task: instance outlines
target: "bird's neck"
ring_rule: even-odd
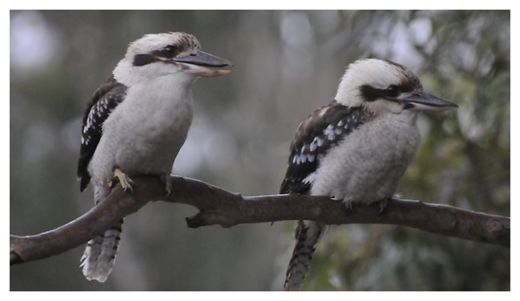
[[[376,114],[375,115],[375,119],[381,119],[388,120],[396,122],[409,124],[411,125],[415,125],[416,123],[417,118],[417,114],[418,113],[407,110],[403,110],[400,112],[387,112]]]
[[[172,84],[177,88],[183,88],[185,85],[188,89],[196,78],[190,74],[183,72],[179,69],[178,70],[172,65],[148,65],[140,67],[134,66],[126,60],[121,60],[113,71],[113,76],[116,81],[123,84],[128,87],[132,87],[138,85],[152,85],[159,82],[168,82]]]
[[[191,87],[193,82],[192,78],[173,76],[161,76],[163,77],[158,77],[151,80],[141,82],[130,87],[129,93],[140,96],[138,98],[146,97],[149,102],[155,103],[166,110],[166,109],[171,107],[178,103],[191,103],[192,97],[192,91]]]

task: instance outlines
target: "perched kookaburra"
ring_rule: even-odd
[[[425,92],[419,80],[411,71],[396,63],[377,59],[362,59],[351,64],[347,69],[341,81],[334,101],[317,109],[299,125],[290,148],[289,165],[279,193],[294,193],[316,195],[324,195],[344,202],[348,208],[353,204],[368,204],[389,199],[395,193],[400,179],[415,154],[419,144],[420,137],[416,123],[417,113],[421,111],[439,111],[458,106],[452,103]],[[300,288],[310,264],[318,240],[324,231],[325,225],[317,222],[309,221],[299,221],[296,231],[296,245],[288,267],[284,288],[288,290],[296,290]]]
[[[133,183],[131,177],[135,175],[169,175],[178,152],[185,140],[192,120],[192,84],[197,77],[212,77],[226,74],[230,71],[223,68],[231,65],[228,61],[202,51],[199,41],[191,34],[177,32],[148,34],[130,44],[124,57],[113,70],[112,77],[96,91],[84,115],[78,173],[80,187],[83,191],[92,179],[95,203],[102,201],[110,192],[116,178],[124,189],[131,191]],[[89,241],[81,260],[84,275],[89,280],[105,281],[111,272],[119,243],[122,221],[108,230],[104,234]],[[172,189],[167,187],[168,193]]]

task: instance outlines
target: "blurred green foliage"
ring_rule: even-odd
[[[197,82],[195,86],[195,119],[187,141],[174,167],[174,173],[196,178],[245,194],[275,194],[285,171],[289,144],[296,126],[313,108],[333,100],[339,79],[348,63],[362,57],[376,57],[394,60],[409,67],[418,74],[427,90],[460,104],[457,112],[420,116],[419,124],[423,139],[419,152],[400,183],[401,197],[448,204],[479,211],[510,215],[510,11],[11,11],[11,53],[10,148],[11,234],[31,234],[58,226],[86,211],[91,205],[91,192],[80,193],[75,173],[79,149],[81,115],[90,95],[108,76],[130,42],[149,32],[186,31],[196,35],[206,50],[231,60],[235,66],[231,76]],[[293,222],[239,226],[228,229],[213,227],[194,230],[186,228],[183,217],[195,213],[193,209],[178,205],[152,204],[127,219],[123,232],[122,249],[112,276],[105,285],[84,281],[78,266],[82,247],[46,260],[11,267],[11,290],[276,290],[281,288],[286,265],[293,247]],[[333,226],[320,244],[304,288],[308,290],[510,290],[510,249],[439,236],[406,228],[377,225]]]

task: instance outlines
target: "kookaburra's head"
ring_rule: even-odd
[[[199,41],[191,34],[179,32],[167,32],[169,33],[148,34],[130,44],[124,57],[118,64],[113,72],[116,80],[124,84],[129,86],[136,83],[154,79],[163,76],[175,76],[181,79],[190,79],[198,76],[207,77],[213,77],[227,74],[231,71],[225,68],[232,66],[230,62],[211,54],[202,51]]]
[[[340,83],[336,97],[336,101],[350,107],[364,106],[377,115],[379,114],[390,113],[398,114],[403,112],[426,111],[438,111],[456,107],[458,105],[425,92],[419,79],[409,70],[403,66],[389,61],[374,59],[361,59],[349,65]]]

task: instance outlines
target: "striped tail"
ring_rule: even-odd
[[[110,274],[113,268],[119,244],[123,220],[122,218],[118,223],[114,224],[110,229],[106,230],[103,234],[92,239],[87,244],[87,246],[80,260],[80,266],[85,277],[89,281],[94,280],[101,282],[105,282]],[[94,202],[96,205],[103,201],[110,193],[111,189],[103,185],[103,183],[96,185],[95,182],[93,186],[94,194]]]
[[[123,220],[120,221],[120,222],[104,232],[104,234],[96,237],[89,241],[80,261],[80,266],[82,269],[83,273],[87,280],[95,280],[99,282],[105,282],[110,274],[114,265],[119,244]]]
[[[284,290],[300,290],[304,280],[306,273],[309,269],[316,246],[320,237],[324,231],[326,226],[323,224],[311,221],[299,221],[296,230],[296,238],[297,242],[287,269],[285,282],[284,285]]]

